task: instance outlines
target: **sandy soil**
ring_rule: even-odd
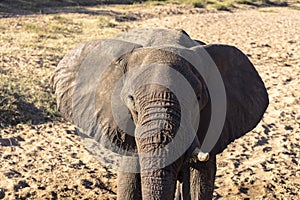
[[[193,37],[208,43],[220,43],[234,45],[241,49],[255,65],[265,83],[269,94],[270,104],[262,121],[256,128],[245,136],[235,141],[223,153],[219,155],[217,163],[218,167],[215,192],[215,199],[298,199],[300,191],[300,134],[300,25],[300,12],[289,8],[263,8],[261,9],[239,10],[232,12],[198,12],[191,11],[180,13],[167,13],[156,18],[152,15],[149,19],[120,23],[125,29],[135,27],[156,27],[181,28],[185,30]],[[18,125],[0,130],[0,199],[116,199],[116,173],[99,162],[87,152],[71,124],[59,122],[48,122],[40,125]]]

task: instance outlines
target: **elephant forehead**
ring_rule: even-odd
[[[132,62],[136,64],[137,63],[141,64],[154,63],[161,63],[182,62],[187,62],[180,55],[176,53],[175,48],[174,49],[169,46],[167,46],[163,45],[165,46],[149,47],[136,48],[132,53],[129,60],[128,59],[129,64]]]
[[[124,87],[128,87],[128,89],[133,91],[138,89],[142,86],[149,84],[153,84],[165,86],[174,92],[178,92],[184,89],[184,88],[186,84],[192,89],[189,82],[186,77],[177,70],[171,67],[167,64],[160,64],[155,63],[151,64],[148,64],[134,69],[129,71],[126,75],[126,80],[124,84]]]
[[[139,83],[143,83],[151,81],[162,83],[170,87],[173,86],[180,86],[181,77],[185,80],[182,82],[188,82],[195,91],[197,93],[201,93],[205,88],[205,84],[202,77],[196,69],[185,59],[175,52],[177,48],[165,47],[159,48],[143,48],[134,50],[128,59],[126,68],[126,79],[125,84],[127,83],[128,87],[135,87],[139,84],[130,85],[135,81]],[[192,54],[192,51],[189,52]],[[189,51],[188,49],[185,51]]]

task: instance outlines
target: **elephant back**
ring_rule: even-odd
[[[125,33],[122,33],[112,38],[116,39],[120,40],[138,44],[144,47],[161,47],[165,46],[174,47],[183,47],[188,48],[199,45],[200,44],[205,44],[200,41],[195,41],[191,39],[187,33],[183,30],[156,29],[146,28],[142,28],[140,29],[133,29]]]

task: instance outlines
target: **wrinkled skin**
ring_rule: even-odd
[[[118,199],[158,199],[171,200],[175,198],[180,199],[211,199],[213,195],[214,183],[216,171],[216,155],[224,150],[228,144],[253,129],[261,119],[268,104],[268,97],[263,83],[252,64],[243,53],[234,47],[223,45],[206,45],[199,41],[193,40],[183,31],[176,31],[161,29],[141,29],[117,36],[112,40],[96,41],[81,44],[67,55],[60,63],[52,78],[53,85],[57,96],[58,104],[63,115],[85,131],[87,135],[106,145],[103,135],[112,143],[127,151],[139,153],[138,164],[141,169],[141,173],[118,172]],[[186,48],[201,46],[205,49],[217,66],[223,80],[226,92],[227,102],[227,109],[224,127],[220,136],[214,147],[210,151],[210,159],[205,162],[200,162],[191,157],[195,147],[200,147],[206,135],[211,115],[211,99],[205,82],[202,77],[189,62],[174,52],[156,48],[146,48],[150,47],[167,47],[175,45]],[[194,119],[192,113],[195,103],[199,106],[201,119],[196,135],[188,148],[175,161],[160,168],[155,168],[157,162],[164,162],[164,159],[170,157],[169,153],[172,149],[160,152],[158,149],[165,148],[178,134],[179,127],[182,122],[185,127],[191,127]],[[110,104],[110,99],[116,80],[123,76],[123,85],[120,95],[124,104],[128,109],[135,124],[134,137],[128,135],[121,130],[113,119]],[[188,95],[185,100],[185,105],[180,104],[176,95],[167,87],[157,84],[148,84],[132,89],[135,80],[155,80],[162,77],[167,83],[172,84],[177,82],[170,75],[171,68],[181,73],[189,82],[197,96],[197,102],[193,102]],[[119,55],[118,52],[124,52],[103,73],[100,80],[95,79],[90,85],[96,92],[91,94],[86,92],[85,85],[90,80],[76,81],[77,76],[91,76],[84,73],[97,71],[103,60],[108,55]],[[154,63],[170,67],[155,69],[150,73],[146,73],[146,67]],[[156,153],[159,152],[159,160],[142,156],[146,153]],[[191,112],[189,119],[183,119],[182,107]],[[95,104],[97,115],[90,115],[90,106]],[[83,94],[79,102],[74,101],[74,95]],[[92,128],[87,128],[86,124],[93,124]],[[98,86],[93,86],[95,81],[99,82]],[[91,104],[91,97],[95,98]],[[107,54],[102,57],[103,51]],[[178,188],[178,182],[182,183]],[[91,116],[96,116],[94,120]]]

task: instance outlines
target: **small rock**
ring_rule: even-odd
[[[274,191],[275,187],[273,184],[269,183],[268,184],[264,186],[267,190],[272,191]]]
[[[4,199],[5,195],[5,189],[1,188],[0,189],[0,199]]]
[[[244,187],[240,187],[239,190],[241,193],[246,194],[247,194],[249,189]]]
[[[297,42],[294,40],[290,40],[289,39],[288,43],[292,44]]]
[[[39,186],[38,189],[41,190],[45,190],[47,188],[44,186]]]
[[[287,67],[291,67],[293,65],[286,63],[284,63],[284,66]]]
[[[7,178],[17,178],[22,176],[20,172],[19,174],[19,172],[14,170],[10,170],[10,171],[4,174]]]
[[[92,187],[90,187],[94,184],[92,182],[86,179],[82,179],[81,182],[82,185],[87,189],[92,189]]]
[[[285,130],[293,130],[293,126],[292,128],[289,124],[288,126],[285,126]]]
[[[290,77],[286,79],[285,82],[290,82],[294,79],[291,77]]]
[[[268,44],[263,44],[260,46],[265,47],[271,48],[272,47]]]
[[[79,163],[73,163],[68,167],[76,169],[81,169],[84,165],[85,167],[85,163],[83,163],[80,159],[78,162]]]
[[[52,191],[51,190],[52,200],[57,200],[58,198],[58,196],[56,192]]]
[[[264,147],[263,150],[263,152],[268,152],[272,150],[272,147]]]
[[[22,180],[17,183],[19,184],[14,185],[14,191],[17,192],[21,189],[28,187],[30,187],[26,181]]]
[[[293,158],[292,161],[294,164],[298,166],[298,164],[297,160]]]

